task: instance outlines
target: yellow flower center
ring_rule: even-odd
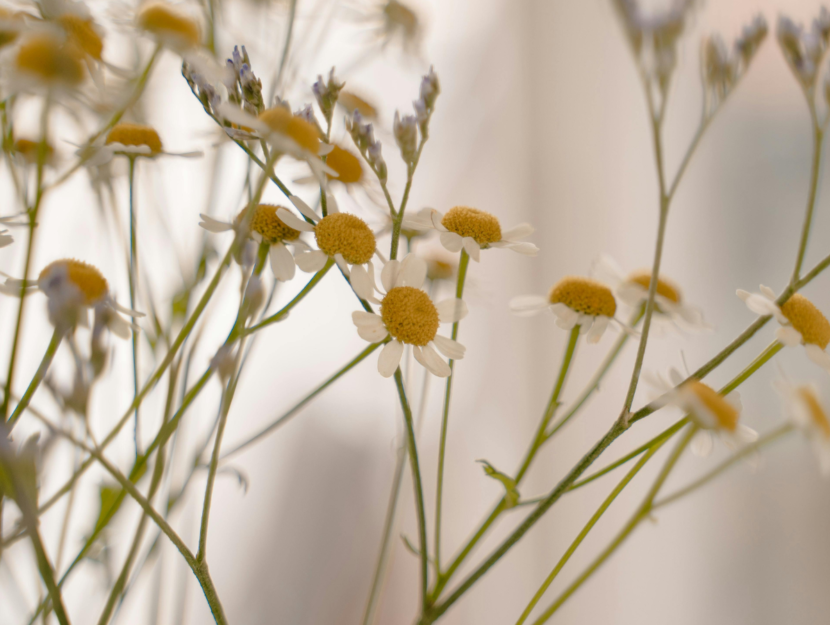
[[[162,144],[159,135],[152,127],[143,125],[128,123],[120,123],[113,127],[107,135],[106,144],[119,143],[126,146],[145,146],[149,147],[152,154],[159,154],[162,150]]]
[[[454,276],[455,270],[455,266],[451,263],[443,260],[433,259],[427,259],[427,278],[431,280],[449,280]]]
[[[399,26],[409,33],[415,32],[418,27],[418,18],[415,12],[403,4],[396,0],[390,0],[383,8],[384,13],[389,21],[391,23]]]
[[[23,24],[19,16],[0,6],[0,22],[3,22],[0,26],[0,47],[5,46],[15,41]]]
[[[616,311],[616,302],[611,290],[600,282],[584,277],[569,276],[560,280],[551,290],[549,294],[549,300],[551,304],[562,303],[577,312],[591,316],[603,315],[609,317],[613,317]]]
[[[368,119],[375,119],[378,115],[376,108],[363,98],[349,91],[344,90],[339,93],[338,102],[345,107],[350,114],[356,110],[364,117]]]
[[[428,295],[423,291],[414,287],[405,286],[392,288],[381,301],[381,314],[384,324],[391,335],[400,342],[420,346],[424,346],[434,339],[439,327],[439,316],[436,308]]]
[[[346,184],[358,183],[362,179],[363,170],[359,159],[350,152],[335,145],[332,150],[326,157],[326,165],[331,168],[339,174],[336,178],[328,175],[329,179],[335,179]]]
[[[317,128],[312,124],[301,118],[295,116],[284,107],[278,106],[263,111],[258,118],[274,131],[290,138],[302,148],[307,150],[316,155],[319,151],[320,137]]]
[[[697,398],[715,419],[719,428],[732,432],[736,430],[739,418],[739,411],[723,397],[710,387],[697,380],[691,380],[683,386],[693,393]]]
[[[272,244],[278,243],[284,241],[293,241],[298,239],[301,233],[285,224],[276,214],[278,209],[283,207],[267,204],[259,204],[255,209],[250,225],[251,230],[257,232],[268,242]],[[237,224],[241,221],[247,209],[243,209],[237,216],[235,220]]]
[[[82,81],[84,77],[80,51],[76,46],[66,44],[52,34],[44,33],[38,33],[30,36],[22,43],[18,50],[15,62],[18,70],[35,75],[48,82],[59,82],[69,85],[76,85]]]
[[[449,210],[443,217],[441,223],[448,230],[461,236],[473,238],[479,245],[484,246],[501,240],[501,229],[498,219],[489,213],[470,207],[457,206]]]
[[[334,213],[323,218],[315,227],[315,234],[318,248],[331,257],[338,253],[342,255],[345,261],[350,264],[363,264],[370,261],[375,252],[376,244],[373,232],[363,220],[356,216],[345,213]]]
[[[799,294],[794,294],[780,307],[783,314],[801,335],[805,344],[816,344],[824,350],[830,342],[830,323],[822,313],[806,298]]]
[[[96,60],[101,60],[103,48],[103,40],[96,30],[93,21],[71,13],[67,13],[60,16],[57,21],[63,26],[69,36],[70,41],[73,43],[87,55]]]
[[[656,289],[657,294],[674,303],[679,304],[681,300],[681,295],[678,287],[668,280],[663,278],[658,278]],[[641,270],[632,273],[627,277],[627,282],[637,284],[647,290],[650,288],[651,278],[651,271],[647,270]]]
[[[108,283],[99,270],[90,264],[73,259],[62,259],[51,263],[40,272],[39,280],[48,279],[50,273],[61,269],[66,272],[67,279],[79,289],[84,297],[84,305],[90,306],[101,300],[108,292]]]
[[[38,153],[40,142],[22,138],[16,140],[14,144],[14,152],[22,156],[24,160],[32,164],[37,163],[38,157]],[[52,146],[47,143],[45,147],[45,162],[49,162],[52,158],[54,154]]]
[[[822,407],[820,402],[811,388],[806,386],[797,387],[797,393],[807,407],[809,415],[813,423],[821,432],[824,437],[830,439],[830,420]]]
[[[170,5],[164,2],[150,2],[141,7],[137,15],[137,23],[140,28],[154,35],[161,37],[172,37],[182,44],[192,47],[199,45],[201,37],[200,30],[198,23],[186,15],[178,11]]]

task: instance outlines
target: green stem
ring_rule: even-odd
[[[784,345],[776,340],[773,342],[735,378],[719,391],[720,394],[727,395],[738,387],[759,369],[775,355],[784,348]]]
[[[398,212],[392,214],[392,233],[390,253],[390,260],[396,259],[397,255],[400,233],[405,211],[409,198],[415,171],[416,171],[427,137],[422,136],[419,145],[412,163],[407,167],[407,180]]]
[[[135,166],[136,157],[130,155],[128,162],[129,208],[130,232],[129,284],[130,308],[137,311],[138,265],[137,230],[135,190],[134,186]],[[140,389],[139,385],[138,362],[138,336],[137,332],[131,332],[134,392],[134,399],[138,394]],[[135,420],[134,429],[134,440],[136,457],[140,456],[139,433],[139,406],[136,405],[134,415]]]
[[[817,195],[821,166],[821,159],[823,143],[823,130],[813,118],[813,149],[811,170],[810,185],[805,217],[794,269],[790,282],[792,286],[798,282],[808,242]]]
[[[413,483],[418,521],[419,543],[421,566],[420,579],[422,612],[428,608],[427,590],[428,586],[428,564],[426,520],[422,482],[418,456],[417,446],[411,409],[407,399],[400,367],[399,366],[394,375],[406,428],[406,435],[411,469],[413,477]]]
[[[64,335],[64,329],[56,327],[40,364],[34,376],[30,382],[26,390],[8,420],[8,428],[9,432],[13,429],[16,423],[22,415],[40,384],[45,377],[62,339]]]
[[[440,550],[441,532],[441,523],[443,492],[443,483],[449,411],[452,385],[454,373],[454,360],[449,359],[450,374],[447,378],[441,426],[437,474],[436,506],[435,511],[435,551],[434,556],[437,576],[441,577],[441,554]],[[456,292],[456,299],[462,299],[466,275],[469,263],[469,256],[466,250],[461,250],[457,279]],[[458,340],[459,322],[455,321],[452,328],[452,341]]]

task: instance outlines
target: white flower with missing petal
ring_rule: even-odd
[[[448,377],[451,371],[448,364],[438,352],[452,360],[462,359],[466,349],[456,341],[437,334],[440,323],[455,323],[467,315],[467,308],[463,300],[453,298],[435,304],[422,288],[426,279],[427,264],[421,259],[410,253],[402,261],[392,260],[386,263],[381,273],[383,299],[377,300],[374,278],[361,267],[352,272],[352,286],[360,298],[380,304],[380,314],[361,311],[356,311],[351,315],[362,339],[375,343],[391,338],[381,351],[378,361],[378,370],[383,377],[390,377],[395,373],[402,357],[405,344],[411,345],[415,359],[430,372],[439,377]]]
[[[809,359],[830,373],[830,355],[825,351],[830,341],[830,323],[818,308],[804,296],[796,293],[780,306],[776,302],[775,293],[768,287],[760,285],[760,293],[751,293],[738,289],[737,294],[752,312],[760,316],[773,315],[780,325],[775,334],[778,341],[788,347],[803,345]]]
[[[784,411],[786,415],[802,432],[812,445],[820,464],[822,474],[830,477],[830,418],[821,401],[821,396],[818,388],[814,383],[799,385],[783,379],[775,380],[774,385],[782,397]]]

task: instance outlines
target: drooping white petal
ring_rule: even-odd
[[[528,223],[521,223],[507,230],[502,232],[502,241],[514,242],[527,237],[535,232],[535,228]]]
[[[131,335],[132,324],[131,324],[117,314],[110,314],[108,318],[108,327],[113,334],[122,339],[129,339]]]
[[[473,238],[469,237],[463,237],[462,242],[463,247],[468,254],[469,254],[470,258],[476,262],[480,262],[480,246]]]
[[[216,233],[226,232],[233,229],[233,224],[215,219],[205,214],[200,214],[201,220],[198,225],[209,232]]]
[[[606,254],[602,254],[593,261],[590,271],[590,276],[602,282],[611,286],[622,285],[626,280],[626,274],[616,261],[610,256]]]
[[[645,299],[647,299],[648,291],[639,284],[631,282],[623,282],[616,288],[617,297],[630,307],[635,307]]]
[[[423,259],[413,254],[408,254],[401,263],[400,270],[395,282],[395,286],[408,286],[416,288],[421,288],[426,280],[427,270],[427,264]]]
[[[451,372],[449,365],[438,353],[432,346],[431,344],[428,344],[421,349],[424,365],[430,372],[439,377],[448,377]]]
[[[321,218],[306,202],[296,195],[290,195],[289,199],[301,214],[315,222],[319,221]]]
[[[373,281],[366,268],[361,265],[355,265],[352,269],[350,279],[352,288],[359,297],[364,300],[376,302],[374,295],[374,288]]]
[[[784,345],[790,347],[800,345],[802,341],[802,337],[801,333],[791,326],[779,326],[775,332],[776,339]]]
[[[334,148],[334,144],[328,144],[322,141],[318,149],[318,155],[323,156],[328,155]]]
[[[564,329],[570,330],[579,322],[580,314],[573,310],[563,303],[551,304],[550,309],[557,318],[556,322],[558,326]]]
[[[771,288],[761,284],[759,287],[761,294],[771,301],[776,301],[777,297],[775,293]]]
[[[714,444],[712,432],[707,430],[701,430],[693,436],[690,446],[692,453],[700,457],[705,457],[709,455],[713,448]]]
[[[388,336],[388,332],[385,326],[381,323],[380,325],[365,325],[357,326],[358,333],[361,338],[371,343],[376,343],[381,341]]]
[[[327,196],[327,210],[328,214],[334,214],[340,212],[339,206],[333,194],[328,192]]]
[[[271,130],[269,126],[259,119],[228,102],[223,102],[218,105],[217,113],[224,119],[241,126],[253,129],[262,135],[268,134]]]
[[[580,334],[588,334],[594,325],[595,317],[583,314],[580,314],[577,323],[580,327]]]
[[[443,218],[443,214],[438,211],[433,209],[430,214],[430,218],[434,228],[440,232],[448,232],[447,228],[441,223]]]
[[[546,297],[539,295],[526,295],[512,298],[509,304],[510,311],[518,316],[526,317],[535,315],[548,307],[549,303]]]
[[[296,266],[294,258],[289,250],[281,243],[277,243],[270,246],[269,253],[269,257],[272,271],[275,278],[280,281],[286,281],[290,280],[294,277]]]
[[[456,341],[440,335],[436,335],[433,340],[433,343],[440,352],[452,360],[459,360],[463,358],[467,349]]]
[[[295,255],[295,261],[298,267],[303,271],[307,273],[313,273],[322,269],[325,265],[328,257],[325,253],[319,250],[312,250],[314,251],[300,252]]]
[[[280,207],[277,211],[277,216],[283,223],[291,228],[304,232],[310,232],[314,231],[314,226],[296,216],[286,208]]]
[[[416,345],[412,345],[412,353],[416,361],[427,369],[427,367],[420,347]]]
[[[451,298],[442,301],[435,304],[439,316],[439,320],[443,323],[454,323],[464,318],[468,313],[468,308],[466,304],[462,299],[455,298]]]
[[[599,341],[607,328],[610,320],[608,317],[602,315],[595,318],[593,325],[587,333],[586,340],[589,344],[595,344]]]
[[[350,270],[348,264],[340,253],[336,253],[334,256],[334,260],[344,275],[348,278],[350,277]]]
[[[830,355],[817,345],[813,344],[806,344],[805,349],[810,360],[830,372]]]
[[[399,365],[404,349],[404,345],[400,342],[396,340],[392,340],[384,346],[378,358],[378,371],[383,377],[388,378],[394,374]]]
[[[739,291],[738,296],[742,298],[750,310],[754,313],[761,316],[774,315],[779,318],[781,315],[780,310],[774,302],[761,295],[752,293],[745,296]]]
[[[497,248],[505,248],[520,254],[532,257],[536,256],[540,250],[535,244],[528,242],[519,242],[501,241],[499,242],[491,243],[490,246]]]
[[[449,251],[454,253],[461,251],[463,244],[463,240],[461,236],[453,232],[445,231],[440,233],[439,239],[442,245]]]
[[[367,311],[354,311],[352,314],[353,323],[358,327],[376,327],[384,325],[381,316]]]
[[[395,287],[400,271],[401,262],[397,260],[389,260],[384,266],[381,272],[381,282],[384,289],[387,292]]]
[[[146,316],[145,313],[139,312],[131,309],[127,307],[121,305],[114,299],[111,297],[107,300],[106,304],[116,311],[135,318],[141,318]]]

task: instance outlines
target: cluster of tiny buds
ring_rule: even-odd
[[[793,72],[805,90],[812,90],[815,85],[819,66],[830,41],[830,12],[823,6],[820,13],[813,21],[809,32],[786,16],[780,16],[777,25],[777,39],[784,55]]]
[[[317,80],[312,86],[312,91],[328,125],[330,126],[335,107],[341,91],[345,84],[337,81],[334,74],[335,69],[333,66],[329,73],[327,81],[324,81],[323,77],[319,74]]]
[[[417,157],[418,141],[418,130],[420,129],[422,142],[428,138],[428,126],[440,88],[437,76],[431,66],[429,73],[424,76],[421,83],[419,98],[412,103],[416,115],[406,115],[401,117],[396,110],[393,126],[394,137],[399,148],[403,159],[409,166],[413,165]]]
[[[763,16],[758,15],[744,28],[740,37],[735,41],[733,53],[730,53],[722,38],[716,34],[704,40],[703,47],[703,72],[704,86],[711,95],[714,104],[722,102],[735,84],[737,80],[747,69],[752,59],[768,33],[767,23]]]
[[[196,94],[206,111],[216,115],[223,101],[222,95],[210,81],[200,72],[194,69],[186,60],[182,66],[182,74],[193,92]]]
[[[325,136],[317,119],[312,105],[308,104],[294,112],[294,116],[302,119],[313,125],[317,129],[321,136]]]
[[[345,122],[346,127],[358,149],[375,172],[381,182],[385,182],[388,176],[387,166],[382,155],[382,146],[379,140],[375,139],[373,125],[371,122],[364,122],[363,117],[358,110],[355,110],[351,118],[346,117]]]
[[[232,59],[227,59],[226,64],[230,74],[226,86],[228,90],[230,101],[242,105],[245,111],[253,115],[257,115],[265,109],[262,93],[262,84],[252,71],[250,61],[244,44],[240,50],[238,46],[234,47]]]

